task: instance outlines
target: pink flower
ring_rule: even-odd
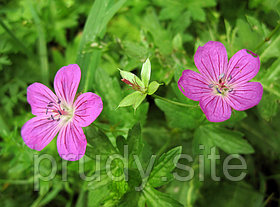
[[[258,73],[260,66],[260,61],[258,56],[250,51],[245,49],[239,51],[228,61],[227,53],[223,44],[219,42],[210,41],[203,46],[198,48],[194,56],[194,62],[200,73],[200,74],[190,70],[185,70],[180,78],[178,82],[178,86],[182,93],[188,98],[200,102],[200,106],[209,121],[214,122],[220,122],[229,119],[231,115],[232,108],[238,111],[246,110],[258,104],[262,98],[263,88],[261,84],[257,82],[247,82],[250,80]]]
[[[58,153],[63,159],[72,161],[79,160],[85,153],[87,142],[86,138],[81,127],[85,127],[91,124],[100,114],[103,108],[103,104],[101,98],[96,94],[89,92],[82,94],[75,100],[75,96],[78,88],[81,76],[80,66],[73,64],[61,68],[57,73],[54,80],[54,87],[56,95],[47,87],[40,83],[34,83],[27,88],[27,100],[31,107],[32,113],[36,116],[24,124],[21,130],[22,137],[26,145],[30,148],[40,151],[47,145],[48,145],[58,132],[57,143]]]

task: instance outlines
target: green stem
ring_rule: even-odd
[[[45,32],[40,19],[32,3],[30,1],[29,3],[29,7],[37,29],[38,36],[39,40],[39,44],[38,46],[40,59],[41,69],[42,79],[43,83],[47,84],[48,86],[49,82],[49,69],[48,62],[47,45],[45,36]]]
[[[263,207],[267,206],[268,203],[272,200],[274,199],[272,199],[274,195],[274,193],[270,194],[270,195],[265,201],[263,204]]]
[[[165,144],[161,147],[157,153],[158,156],[160,156],[165,152],[172,142],[173,141],[175,140],[171,140],[171,139],[170,137],[166,143],[165,141]]]
[[[277,31],[280,27],[280,21],[278,24],[271,32],[263,41],[259,43],[255,49],[255,51],[259,50],[266,42],[270,41],[270,40],[272,37]]]
[[[0,24],[3,28],[11,37],[17,46],[18,45],[22,50],[23,52],[24,50],[24,54],[29,55],[27,56],[32,57],[33,55],[31,51],[16,37],[10,29],[6,26],[4,22],[0,19]]]
[[[155,98],[160,99],[166,102],[176,105],[184,107],[195,108],[199,107],[195,105],[186,104],[179,102],[170,100],[166,98],[159,96],[155,94],[151,95]]]

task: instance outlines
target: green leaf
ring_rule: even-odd
[[[201,122],[203,115],[200,108],[191,108],[175,105],[171,103],[159,99],[155,99],[156,104],[164,113],[168,122],[168,125],[172,128],[181,128],[192,129],[197,127]],[[198,104],[192,101],[188,103],[195,105]]]
[[[202,134],[200,135],[212,141],[214,145],[218,146],[221,149],[225,152],[229,154],[249,154],[254,153],[254,149],[253,148],[247,141],[248,140],[242,139],[243,135],[241,132],[229,130],[221,127],[217,127],[212,125],[206,125],[198,128],[198,131]]]
[[[173,174],[171,173],[174,169],[180,157],[180,155],[182,151],[182,147],[180,146],[172,149],[166,153],[163,154],[159,159],[156,166],[154,167],[152,171],[148,182],[154,187],[159,187],[169,182],[173,179]]]
[[[144,194],[145,199],[146,197],[146,202],[148,207],[157,207],[161,206],[168,207],[183,207],[183,205],[169,196],[169,195],[156,190],[153,188],[149,186],[146,186],[143,192]]]
[[[129,160],[132,161],[133,157],[133,155],[137,155],[139,156],[141,154],[143,147],[142,137],[141,132],[141,128],[140,123],[136,123],[130,131],[129,129],[127,140],[128,146]]]
[[[138,205],[140,194],[139,192],[131,191],[124,195],[122,199],[118,205],[118,207],[125,207],[129,206],[133,207],[137,207]]]
[[[277,114],[278,110],[278,102],[277,104],[278,99],[277,97],[273,95],[268,93],[264,93],[262,99],[258,105],[257,107],[260,114],[262,118],[263,118],[268,121],[272,119],[271,118]]]
[[[211,162],[209,158],[208,160],[208,155],[211,154],[211,149],[216,146],[213,141],[214,140],[210,139],[203,129],[200,129],[203,127],[199,127],[195,132],[194,134],[194,138],[192,144],[192,149],[193,153],[195,156],[199,156],[199,155],[203,158],[204,164],[204,171],[206,175],[210,175],[211,171]],[[217,148],[216,150],[216,154],[219,154],[219,152]],[[201,162],[201,160],[198,161]]]
[[[172,43],[173,47],[175,50],[179,50],[183,48],[183,44],[182,37],[180,33],[179,33],[173,38]]]
[[[158,89],[161,84],[160,84],[156,81],[154,81],[150,83],[148,87],[148,95],[151,95],[155,93]]]
[[[88,143],[92,146],[87,146],[86,153],[86,155],[93,159],[96,159],[96,155],[101,155],[101,159],[104,160],[105,160],[112,154],[117,153],[116,149],[115,148],[105,133],[100,130],[96,130],[95,128],[91,127],[87,127],[86,130],[87,139]]]
[[[229,183],[223,182],[225,183],[220,183],[216,185],[212,185],[207,187],[205,190],[210,193],[203,199],[198,200],[199,202],[198,206],[217,207],[217,206],[236,207],[236,206],[243,207],[263,207],[264,195],[264,194],[258,191],[252,186],[244,182],[233,182]]]
[[[127,143],[126,139],[122,136],[118,136],[116,139],[116,144],[119,151],[122,156],[124,153],[124,146],[128,144]]]
[[[141,76],[141,80],[142,80],[145,87],[147,88],[149,84],[151,73],[151,64],[149,58],[147,58],[147,59],[143,65],[142,64]]]

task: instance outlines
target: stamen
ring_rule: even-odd
[[[60,121],[60,118],[58,118],[57,121]]]
[[[228,92],[232,92],[233,90],[233,88],[230,88]]]
[[[222,94],[222,93],[218,88],[218,86],[216,89],[218,93]]]
[[[46,110],[46,116],[48,113],[48,107]]]
[[[51,119],[54,120],[53,114],[52,116],[51,114]]]
[[[61,102],[61,100],[59,98],[57,103],[60,104]]]
[[[214,86],[214,84],[209,84],[208,86],[209,88],[213,88]]]
[[[58,110],[58,112],[61,116],[63,114]]]
[[[47,107],[51,107],[50,108],[54,106],[50,104],[48,104]]]

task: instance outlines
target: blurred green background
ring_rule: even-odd
[[[247,207],[280,206],[280,127],[279,105],[280,95],[280,31],[279,27],[280,1],[276,0],[120,0],[0,0],[0,122],[0,205],[5,206],[87,206],[91,207],[96,206],[214,206]],[[195,160],[192,166],[196,169],[197,163],[197,156],[201,154],[197,144],[204,144],[206,148],[205,153],[213,146],[218,146],[221,158],[231,153],[237,153],[243,155],[248,166],[246,179],[239,182],[230,182],[221,175],[221,182],[212,181],[208,172],[210,163],[206,162],[206,175],[204,183],[196,179],[186,182],[173,181],[137,194],[130,187],[131,183],[115,183],[105,179],[102,184],[85,182],[80,179],[78,171],[78,162],[68,163],[68,182],[62,181],[61,172],[62,161],[57,152],[55,139],[40,153],[28,148],[21,139],[20,130],[23,124],[33,116],[26,100],[26,87],[34,82],[42,82],[52,89],[53,79],[59,67],[74,63],[78,63],[82,71],[82,78],[79,91],[92,91],[100,95],[104,103],[103,112],[94,125],[105,132],[113,146],[117,147],[116,137],[125,136],[135,123],[141,122],[144,149],[141,155],[145,161],[150,154],[160,155],[176,146],[182,146],[182,152],[193,155]],[[131,108],[116,109],[123,97],[131,92],[125,84],[121,82],[118,68],[139,74],[143,62],[149,56],[152,64],[152,79],[164,83],[156,94],[179,102],[197,105],[194,101],[189,100],[180,93],[176,83],[184,69],[195,69],[193,57],[197,47],[211,40],[221,42],[226,46],[229,58],[239,50],[245,48],[259,54],[261,62],[261,70],[254,80],[262,83],[264,88],[263,98],[258,106],[244,112],[234,112],[230,120],[223,123],[202,123],[204,116],[200,109],[191,109],[178,106],[150,97],[135,111]],[[47,153],[55,157],[58,164],[58,172],[55,178],[48,182],[40,181],[39,191],[34,191],[33,181],[34,175],[34,155]],[[49,175],[51,163],[47,160],[40,163],[40,174]],[[86,175],[94,172],[94,161],[86,156]],[[86,131],[87,139],[99,143],[93,133]],[[218,137],[224,141],[221,145],[212,137]],[[221,170],[221,163],[217,164],[218,175]],[[243,140],[236,144],[234,140]],[[248,148],[242,148],[243,144]]]

